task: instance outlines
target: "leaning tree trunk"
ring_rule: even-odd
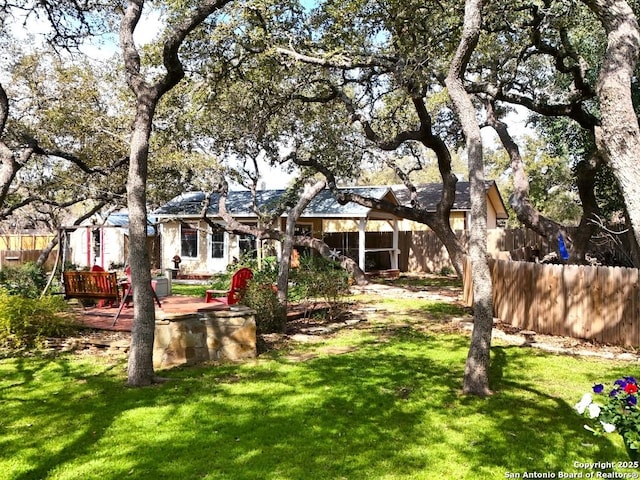
[[[277,280],[278,298],[279,303],[286,307],[287,303],[288,287],[291,259],[294,243],[295,229],[296,223],[309,203],[326,187],[326,181],[319,181],[310,187],[305,187],[304,192],[294,207],[289,210],[287,217],[285,234],[282,243],[282,249]]]
[[[339,255],[338,260],[342,268],[353,277],[354,281],[357,285],[364,285],[369,284],[365,273],[353,259],[344,255]],[[312,248],[325,258],[334,260],[330,247],[321,239],[308,237],[295,237],[294,241],[294,245]]]
[[[575,235],[569,239],[564,226],[543,215],[535,208],[530,199],[529,190],[529,181],[519,148],[509,132],[506,124],[496,117],[492,102],[486,102],[487,122],[496,132],[509,157],[513,180],[513,192],[509,199],[509,203],[520,222],[544,238],[559,251],[558,237],[561,234],[569,240],[572,262],[577,263],[584,263],[589,242],[596,230],[594,219],[598,212],[598,207],[594,192],[595,174],[598,169],[599,158],[596,154],[588,161],[579,162],[577,170],[577,183],[583,210],[582,219]]]
[[[640,172],[640,127],[632,104],[631,84],[640,46],[640,35],[637,20],[629,4],[623,0],[585,0],[586,4],[595,12],[607,33],[608,43],[597,83],[597,93],[600,104],[601,120],[601,127],[596,129],[597,145],[609,163],[619,183],[629,215],[632,230],[637,243],[640,243]]]
[[[463,85],[463,76],[470,57],[478,41],[480,32],[482,0],[466,0],[465,13],[462,36],[445,81],[456,113],[461,122],[467,145],[471,195],[471,222],[469,246],[469,254],[471,263],[474,299],[474,327],[465,368],[463,388],[464,393],[484,396],[491,393],[489,386],[489,371],[491,339],[493,325],[492,304],[492,287],[487,255],[487,238],[486,199],[481,137],[475,109]]]

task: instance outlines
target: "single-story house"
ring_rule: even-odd
[[[213,231],[201,217],[205,194],[201,192],[190,192],[178,196],[152,213],[158,221],[161,240],[160,253],[162,268],[173,267],[173,257],[180,257],[180,275],[202,276],[226,270],[227,266],[244,255],[256,255],[270,247],[277,256],[280,247],[270,242],[260,242],[252,235],[235,235],[224,231],[224,223],[218,214],[219,194],[213,194],[208,206],[207,217],[222,227]],[[352,256],[364,271],[368,270],[368,255],[381,256],[387,258],[386,267],[397,271],[399,251],[398,235],[401,230],[425,229],[425,226],[406,221],[389,214],[368,208],[352,202],[342,206],[329,190],[324,190],[312,200],[297,222],[297,233],[322,238],[332,234],[344,234],[347,243],[350,234],[354,234],[350,245],[336,244],[335,249]],[[252,208],[252,199],[250,191],[231,191],[228,195],[226,206],[228,212],[241,223],[256,224],[258,218]],[[458,182],[456,200],[451,216],[453,229],[465,229],[468,224],[468,214],[470,207],[468,182]],[[405,187],[350,187],[349,190],[359,194],[400,204],[408,202]],[[496,228],[498,219],[506,218],[506,210],[494,182],[487,182],[488,216],[489,228]],[[258,207],[268,212],[284,194],[285,190],[263,190],[256,193]],[[441,185],[424,185],[419,190],[424,207],[435,210]],[[371,233],[390,232],[383,243],[370,241]],[[286,219],[286,213],[280,219],[277,228],[284,230]]]
[[[129,234],[129,222],[128,213],[123,212],[109,214],[106,219],[96,215],[77,226],[67,226],[60,229],[64,236],[63,240],[65,247],[63,251],[64,262],[73,264],[78,268],[89,268],[96,265],[108,270],[122,267],[126,264],[128,256]],[[149,216],[147,231],[149,252],[153,267],[158,267],[158,247],[159,241],[158,230],[155,224],[155,218]]]
[[[191,192],[180,195],[153,212],[159,223],[161,242],[161,257],[166,267],[172,266],[171,261],[176,256],[180,257],[180,271],[182,275],[205,275],[209,273],[225,271],[228,265],[245,255],[257,255],[270,248],[277,256],[279,247],[268,241],[261,242],[251,235],[235,235],[224,231],[224,221],[218,216],[219,194],[213,193],[207,212],[208,218],[221,225],[220,230],[212,231],[200,215],[206,195],[201,192]],[[397,219],[392,215],[376,211],[351,202],[345,205],[340,205],[329,190],[324,190],[312,200],[296,224],[297,234],[322,238],[328,223],[349,221],[360,227],[363,248],[366,222],[373,220],[392,224],[391,229],[397,224]],[[253,208],[251,191],[230,191],[227,198],[226,209],[239,222],[255,226],[258,220]],[[262,190],[257,193],[257,205],[267,213],[280,200],[286,190]],[[380,199],[386,199],[397,204],[395,196],[389,187],[354,187],[349,190]],[[283,214],[275,227],[284,231],[287,214]],[[390,245],[386,249],[397,259],[397,246]],[[364,265],[364,247],[360,264]]]

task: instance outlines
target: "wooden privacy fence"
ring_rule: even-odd
[[[12,251],[35,250],[42,250],[48,245],[55,236],[56,235],[44,234],[2,234],[0,237],[0,251]]]
[[[18,250],[16,251],[0,251],[0,269],[7,267],[15,267],[28,262],[36,262],[41,253],[41,250]],[[53,267],[54,259],[52,258],[56,255],[50,255],[48,260],[44,264],[45,269]]]
[[[518,262],[499,260],[489,260],[493,285],[493,300],[494,316],[504,322],[525,330],[532,330],[538,333],[574,337],[603,343],[626,346],[640,346],[640,282],[638,269],[614,267],[593,267],[569,265],[546,265],[527,262]],[[464,278],[464,301],[468,306],[472,302],[470,265],[467,261]]]

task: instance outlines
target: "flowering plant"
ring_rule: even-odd
[[[622,437],[626,448],[630,456],[637,457],[640,447],[640,410],[638,406],[638,383],[634,377],[623,377],[615,381],[612,388],[608,389],[602,384],[593,385],[593,393],[586,393],[575,406],[578,413],[594,421],[594,426],[586,425],[584,427],[597,435],[607,433],[618,432]]]

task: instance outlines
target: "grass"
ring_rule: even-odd
[[[636,373],[636,364],[550,355],[527,348],[498,344],[493,346],[491,372],[493,396],[481,400],[459,394],[469,339],[466,335],[443,330],[444,316],[462,313],[438,303],[414,300],[387,305],[396,313],[381,315],[357,329],[346,330],[299,350],[316,354],[307,361],[294,361],[297,348],[268,354],[248,363],[180,368],[162,372],[170,381],[149,389],[125,388],[125,361],[72,355],[16,357],[0,360],[0,479],[277,479],[496,479],[526,472],[607,473],[603,470],[581,470],[573,464],[626,460],[619,437],[596,438],[583,429],[583,421],[571,408],[594,383]]]
[[[212,288],[210,285],[188,284],[179,283],[173,282],[171,290],[173,295],[180,295],[196,297],[204,297],[207,289]]]

